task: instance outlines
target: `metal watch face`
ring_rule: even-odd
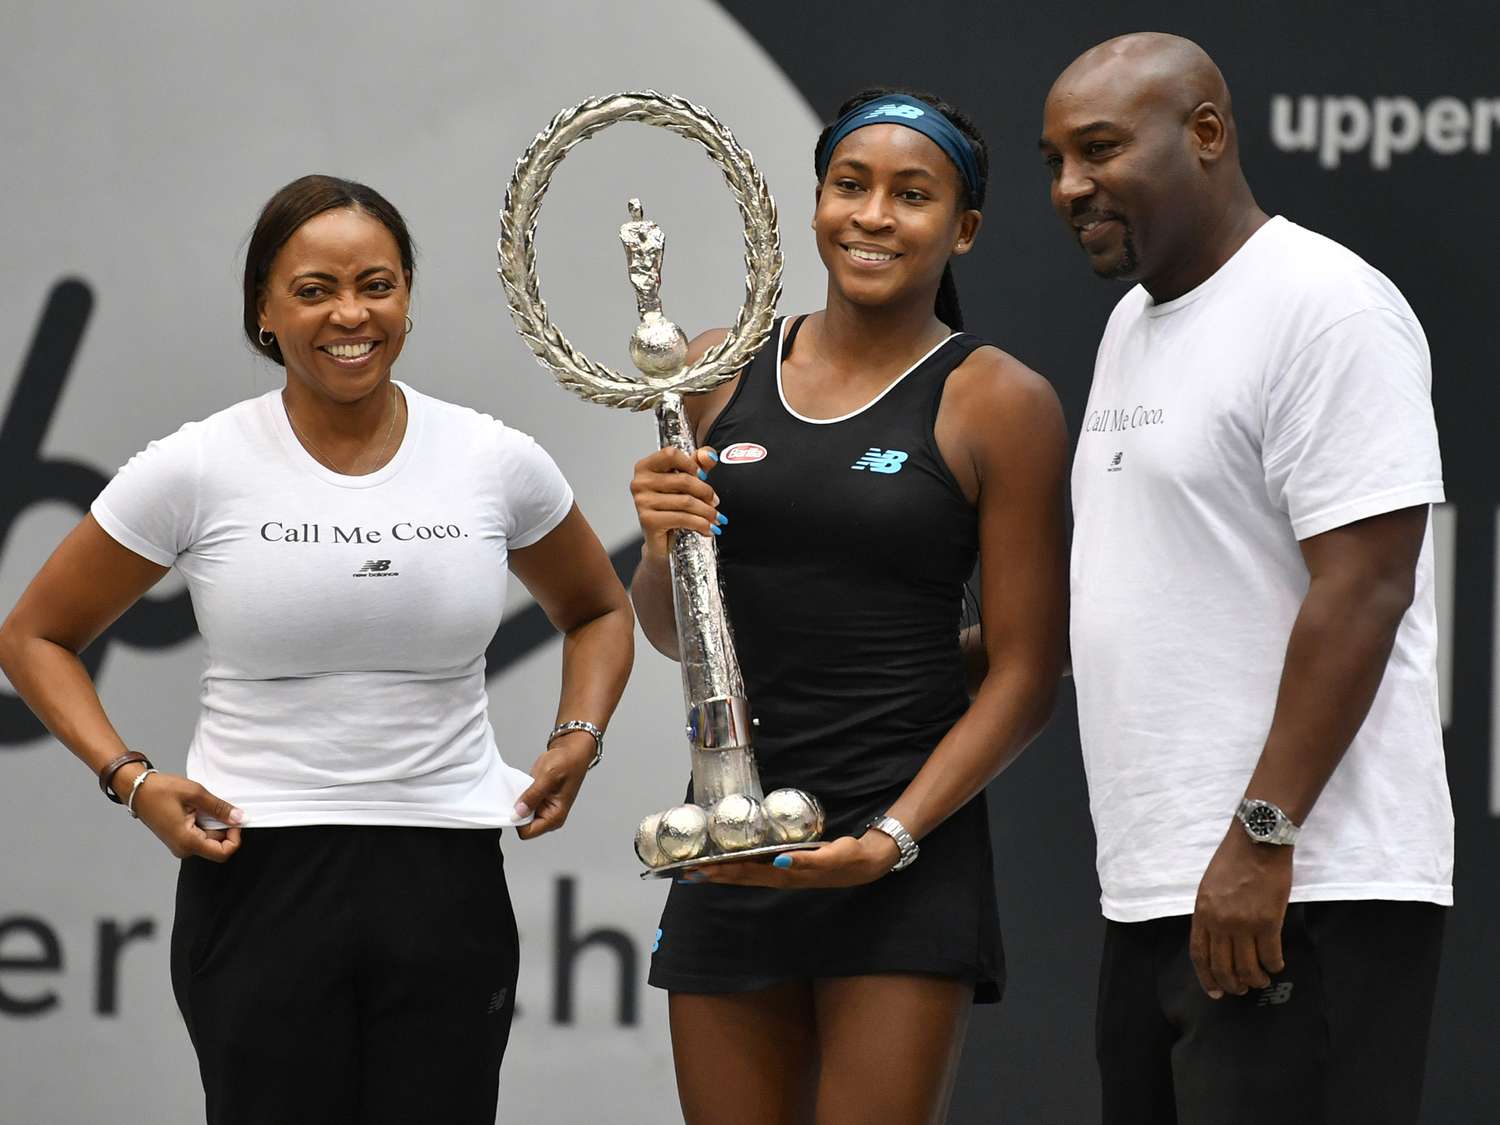
[[[1256,804],[1246,811],[1243,822],[1254,836],[1266,838],[1274,834],[1278,826],[1279,818],[1275,809],[1265,804]]]

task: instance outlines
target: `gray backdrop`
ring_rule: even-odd
[[[1055,380],[1076,431],[1095,341],[1119,289],[1093,281],[1049,212],[1035,140],[1044,92],[1058,69],[1089,43],[1139,25],[1097,2],[1063,11],[960,4],[552,3],[175,4],[145,0],[130,7],[9,1],[0,12],[0,71],[8,96],[0,122],[1,337],[13,358],[0,366],[0,605],[5,609],[110,473],[149,438],[275,385],[279,374],[240,345],[237,268],[254,211],[279,184],[311,170],[371,181],[404,209],[420,247],[413,334],[399,373],[422,389],[485,409],[536,435],[563,466],[602,539],[625,559],[636,534],[625,485],[632,461],[652,442],[649,422],[582,404],[554,387],[513,336],[493,269],[496,216],[512,160],[556,110],[594,93],[650,85],[710,105],[753,151],[779,200],[788,259],[786,312],[819,307],[823,276],[810,242],[811,148],[821,117],[861,84],[893,80],[933,88],[973,112],[992,142],[992,187],[983,242],[958,271],[970,324]],[[1411,299],[1432,339],[1450,502],[1437,518],[1445,712],[1459,834],[1459,879],[1430,1068],[1428,1122],[1487,1121],[1500,1098],[1491,1030],[1500,990],[1487,964],[1500,910],[1485,894],[1500,872],[1500,772],[1492,767],[1496,492],[1486,421],[1493,416],[1495,282],[1480,263],[1497,248],[1488,219],[1500,106],[1489,58],[1500,27],[1492,4],[1334,6],[1272,0],[1239,14],[1158,3],[1149,22],[1199,38],[1222,63],[1235,93],[1249,174],[1266,207],[1343,240],[1393,277]],[[101,799],[84,770],[37,729],[0,680],[0,843],[0,1121],[189,1121],[201,1106],[193,1060],[166,982],[173,861],[146,833]],[[637,883],[627,841],[637,816],[681,790],[678,673],[641,643],[636,673],[612,732],[608,771],[594,774],[565,833],[506,851],[524,944],[521,1010],[502,1080],[501,1120],[675,1120],[662,996],[642,984],[662,888]],[[1049,732],[991,791],[1011,982],[1005,1005],[976,1011],[953,1118],[959,1122],[1081,1123],[1097,1117],[1090,1040],[1099,925],[1089,826],[1070,699],[1064,699]],[[741,298],[737,217],[714,167],[676,137],[622,125],[575,151],[558,174],[541,225],[543,287],[556,320],[591,355],[620,367],[634,312],[614,231],[637,193],[668,230],[666,311],[691,330],[727,321]],[[178,581],[172,578],[89,653],[107,706],[129,743],[178,768],[192,724],[201,651]],[[527,766],[550,717],[559,656],[521,592],[491,651],[493,716],[509,760]]]
[[[0,69],[8,96],[0,130],[4,302],[0,302],[0,606],[7,608],[106,477],[152,437],[278,384],[281,375],[242,343],[238,270],[255,211],[280,184],[312,170],[373,183],[404,211],[419,246],[412,335],[398,373],[422,390],[491,412],[540,439],[568,474],[583,509],[611,550],[634,542],[637,532],[627,489],[631,465],[655,440],[651,419],[585,405],[557,387],[515,337],[494,270],[499,207],[514,158],[559,109],[597,92],[654,86],[690,94],[729,121],[773,185],[803,185],[802,152],[817,134],[813,113],[738,24],[714,4],[294,4],[280,0],[249,6],[28,4],[0,15]],[[30,725],[0,682],[0,808],[5,858],[0,879],[0,1122],[10,1123],[183,1122],[202,1117],[196,1066],[168,986],[167,945],[176,862],[144,830],[102,799],[83,767]],[[687,766],[678,671],[641,642],[636,674],[611,730],[608,762],[591,776],[566,832],[505,850],[524,945],[519,1015],[504,1073],[502,1107],[506,1121],[647,1120],[675,1107],[663,996],[644,987],[645,961],[665,888],[639,882],[629,842],[639,815],[675,801]],[[623,124],[575,150],[558,172],[542,217],[539,250],[544,292],[556,321],[591,355],[619,367],[637,314],[616,232],[636,194],[670,234],[664,295],[668,313],[685,325],[727,324],[744,297],[739,218],[718,171],[698,149],[664,131]],[[94,650],[103,699],[127,743],[180,770],[194,719],[201,651],[169,580]],[[528,768],[552,719],[561,646],[510,644],[491,686],[493,719],[509,761]],[[787,300],[807,308],[820,298],[818,263],[802,252],[787,266]],[[781,209],[791,240],[810,223],[810,194],[790,192]],[[525,592],[515,583],[514,625],[526,634]]]

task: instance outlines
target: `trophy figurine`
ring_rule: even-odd
[[[501,277],[516,328],[538,359],[564,386],[592,402],[635,410],[655,407],[661,447],[675,446],[692,455],[696,447],[681,395],[706,391],[733,377],[768,340],[780,291],[781,255],[774,203],[749,155],[709,112],[680,98],[645,91],[593,98],[558,114],[518,160],[506,196],[498,245]],[[688,366],[686,334],[663,315],[660,294],[665,235],[634,198],[628,204],[630,220],[619,229],[640,319],[628,349],[640,376],[630,377],[596,364],[577,351],[548,319],[537,279],[534,244],[540,205],[554,170],[571,146],[622,119],[661,126],[700,143],[723,172],[745,222],[747,298],[725,340]],[[722,596],[715,543],[708,538],[680,528],[671,533],[670,562],[692,772],[692,801],[646,816],[636,831],[635,850],[650,876],[664,877],[686,867],[818,846],[825,815],[816,797],[794,788],[763,794],[752,745],[753,724]]]

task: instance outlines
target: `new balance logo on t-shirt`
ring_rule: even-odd
[[[856,470],[866,470],[886,474],[893,474],[899,472],[909,456],[907,452],[896,450],[884,450],[872,447],[850,467]]]
[[[390,571],[391,560],[367,560],[352,576],[357,578],[370,577],[389,577],[398,576],[399,572]]]

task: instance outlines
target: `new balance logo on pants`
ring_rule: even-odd
[[[1293,989],[1293,983],[1289,981],[1283,981],[1262,989],[1258,990],[1257,1006],[1283,1005],[1290,1000]]]

